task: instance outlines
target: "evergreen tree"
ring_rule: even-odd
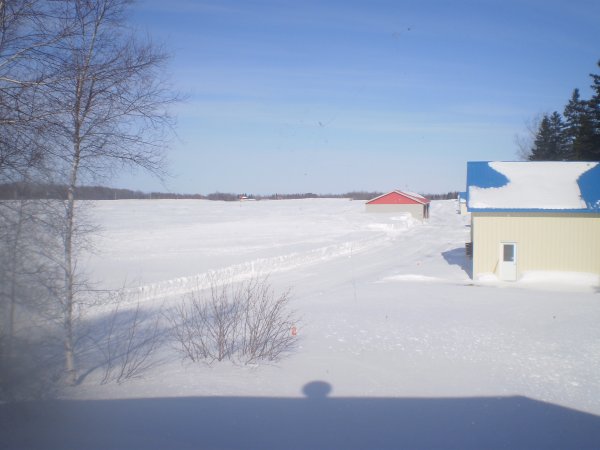
[[[579,90],[575,89],[564,111],[565,123],[565,136],[567,148],[565,159],[572,160],[589,160],[590,156],[593,152],[594,142],[594,131],[592,123],[592,110],[589,102],[580,99]]]
[[[551,145],[552,138],[551,133],[550,120],[548,115],[544,115],[534,140],[534,145],[529,156],[529,160],[533,161],[548,160],[548,149]]]
[[[593,92],[592,97],[588,100],[582,100],[578,89],[574,89],[572,95],[563,112],[564,122],[559,113],[555,112],[551,115],[545,114],[534,137],[534,143],[528,155],[521,155],[531,161],[552,160],[600,161],[600,74],[590,74],[592,81],[591,87]],[[600,67],[600,60],[597,65]]]
[[[534,161],[548,161],[565,160],[568,156],[567,136],[565,130],[565,125],[559,113],[555,111],[550,116],[544,115],[534,141],[534,145],[529,156],[529,160]]]
[[[594,93],[589,101],[587,102],[589,111],[589,115],[590,141],[589,147],[586,149],[585,158],[592,161],[600,161],[600,74],[589,74],[592,78],[592,83],[591,87]],[[600,67],[600,61],[597,62],[598,66]]]

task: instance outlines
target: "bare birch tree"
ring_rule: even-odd
[[[45,86],[57,75],[51,63],[54,48],[68,32],[51,23],[47,2],[36,0],[0,0],[0,181],[26,181],[41,175],[45,159],[44,135],[44,119],[49,114],[43,96]],[[49,204],[40,202],[17,200],[0,203],[0,397],[13,398],[14,392],[39,381],[41,372],[25,374],[27,370],[40,362],[40,330],[37,326],[46,316],[45,302],[50,296],[55,274],[52,265],[46,257],[51,251],[52,230],[45,223]]]
[[[38,168],[44,160],[45,152],[42,136],[45,125],[44,119],[50,114],[43,99],[44,92],[41,88],[51,82],[56,76],[56,65],[52,64],[55,48],[64,37],[69,34],[69,30],[54,21],[47,2],[36,0],[0,0],[0,180],[15,179],[19,181],[28,176],[31,168]]]
[[[57,202],[50,202],[31,200],[0,201],[0,400],[35,397],[44,390],[48,392],[60,360],[55,350],[56,324],[55,309],[51,307],[56,296],[56,284],[59,266],[56,258],[58,242],[53,223]]]
[[[69,30],[69,34],[57,44],[54,62],[61,76],[48,85],[45,97],[49,99],[54,111],[45,134],[52,142],[50,152],[68,187],[61,233],[64,245],[63,260],[64,289],[59,302],[62,308],[64,332],[65,367],[69,383],[76,383],[74,337],[74,319],[81,294],[77,287],[78,283],[76,238],[78,230],[75,188],[83,181],[111,176],[115,171],[124,167],[143,168],[159,176],[164,172],[163,148],[171,130],[172,120],[166,108],[176,99],[160,75],[168,56],[148,40],[140,41],[127,27],[125,12],[130,2],[126,0],[68,0],[55,3],[53,15],[59,22],[56,28]]]

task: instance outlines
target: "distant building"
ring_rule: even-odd
[[[458,214],[463,215],[467,214],[467,196],[466,192],[459,192],[458,195]]]
[[[429,217],[429,208],[430,200],[418,194],[396,190],[382,195],[370,200],[366,204],[366,212],[408,212],[414,217],[421,220]]]
[[[473,276],[475,280],[485,274],[493,274],[504,280],[515,280],[528,271],[586,272],[600,275],[600,163],[594,162],[468,162],[467,167],[467,207],[471,214],[471,241],[473,261]]]

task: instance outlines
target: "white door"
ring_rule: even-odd
[[[515,281],[517,278],[517,247],[516,243],[500,243],[500,279],[507,281]]]

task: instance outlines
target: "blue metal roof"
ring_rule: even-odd
[[[576,182],[580,192],[581,203],[585,203],[585,207],[575,208],[565,208],[547,207],[541,204],[539,208],[534,207],[520,208],[515,201],[514,207],[505,204],[501,207],[496,207],[492,205],[478,206],[475,201],[471,201],[471,193],[473,188],[480,189],[503,188],[511,182],[508,177],[491,167],[489,161],[472,161],[467,163],[467,210],[473,212],[553,212],[576,213],[587,213],[600,214],[600,163],[594,162],[587,163],[583,162],[553,162],[555,168],[563,164],[588,164],[592,167],[577,178]],[[542,167],[539,162],[515,162],[515,164],[531,164],[532,172],[536,171],[538,176]],[[527,199],[528,193],[524,188],[523,192],[519,192],[523,199]],[[510,165],[510,162],[503,162],[500,164]]]

